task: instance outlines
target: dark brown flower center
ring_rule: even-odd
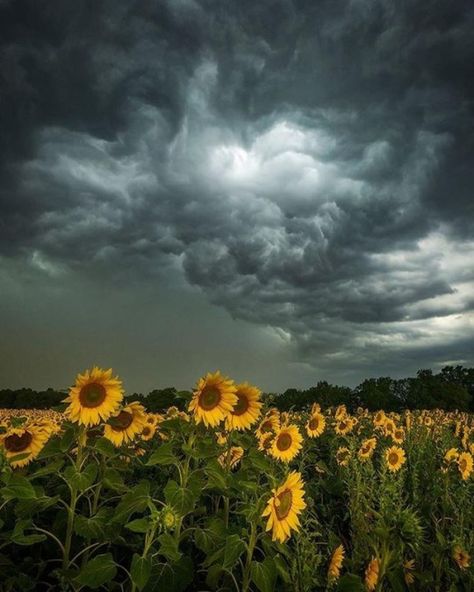
[[[122,410],[114,419],[114,425],[112,425],[112,429],[118,432],[126,430],[133,422],[133,415],[126,411]]]
[[[82,406],[88,408],[94,408],[99,406],[103,403],[106,398],[106,390],[102,384],[96,383],[90,383],[82,387],[79,394],[79,399]]]
[[[5,438],[4,443],[5,448],[10,452],[16,453],[20,453],[28,448],[31,443],[33,439],[32,434],[26,430],[21,436],[13,434]]]
[[[151,431],[149,427],[147,426],[146,425],[142,432],[142,435],[146,437],[147,436],[151,433]]]
[[[237,393],[238,400],[236,405],[232,411],[233,415],[239,416],[243,414],[248,410],[249,406],[250,406],[249,401],[247,396],[240,393]]]
[[[279,520],[285,519],[288,515],[291,509],[292,505],[292,492],[289,488],[278,495],[274,503],[275,509],[276,514]]]
[[[292,439],[291,435],[287,433],[284,433],[279,436],[278,436],[276,444],[277,448],[281,451],[285,451],[289,449],[291,447],[292,443]]]
[[[397,464],[399,457],[397,453],[395,452],[391,452],[389,455],[389,462],[392,466],[393,465]]]
[[[215,387],[211,386],[206,386],[202,391],[199,398],[199,405],[203,410],[209,411],[213,409],[218,406],[221,399],[221,394],[219,390]]]
[[[459,465],[462,472],[464,472],[467,468],[467,463],[466,459],[462,458],[459,464]]]
[[[272,431],[272,424],[271,420],[266,420],[261,424],[260,429],[260,431],[263,433]]]
[[[310,430],[317,430],[319,426],[319,419],[317,418],[312,418],[309,422],[309,426]]]

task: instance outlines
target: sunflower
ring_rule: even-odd
[[[336,434],[341,435],[345,435],[351,432],[354,426],[354,424],[351,418],[345,416],[341,419],[340,419],[336,425],[335,430]]]
[[[402,444],[404,440],[405,436],[405,432],[403,428],[399,427],[396,427],[394,431],[391,433],[391,437],[393,441],[397,444]]]
[[[194,412],[194,418],[197,423],[203,422],[207,426],[214,427],[229,416],[238,402],[238,398],[236,394],[236,388],[232,380],[223,376],[218,371],[213,374],[209,373],[198,381],[193,397],[189,405],[188,410]]]
[[[344,558],[344,548],[341,543],[334,551],[331,557],[330,563],[328,569],[328,578],[330,581],[334,581],[338,579],[340,575],[340,572]]]
[[[383,426],[385,435],[388,436],[393,434],[396,428],[396,424],[393,420],[389,418],[385,418],[385,421]]]
[[[256,430],[256,435],[259,439],[266,433],[276,433],[280,428],[280,421],[279,414],[272,412],[266,414]]]
[[[140,435],[141,439],[144,441],[148,441],[152,439],[156,432],[156,425],[146,422]]]
[[[414,559],[410,559],[412,560],[408,560],[404,561],[403,566],[404,574],[404,578],[407,585],[411,585],[414,581],[415,579],[413,573],[414,568],[415,570],[415,563]]]
[[[24,467],[37,457],[46,443],[49,437],[48,431],[27,424],[20,428],[10,428],[2,435],[1,440],[6,458],[10,461],[10,465],[14,468]]]
[[[336,420],[340,420],[344,418],[347,414],[347,411],[345,405],[339,405],[336,409],[335,414],[335,418]]]
[[[364,460],[369,459],[372,455],[375,449],[377,442],[376,438],[370,438],[363,441],[358,453],[359,458]]]
[[[457,460],[459,469],[463,480],[467,480],[472,472],[473,470],[473,459],[472,455],[468,452],[464,452],[459,455]]]
[[[309,437],[315,438],[320,436],[324,431],[326,423],[325,417],[319,412],[314,412],[310,417],[306,425],[306,430]]]
[[[406,461],[405,453],[403,449],[397,446],[393,446],[385,451],[385,457],[387,464],[388,469],[392,472],[398,471]]]
[[[231,469],[235,468],[240,461],[243,456],[244,452],[243,448],[239,446],[232,446],[228,452],[225,452],[218,457],[218,461],[222,467],[226,467],[228,465]]]
[[[336,452],[336,461],[338,465],[343,466],[347,466],[349,462],[350,456],[351,454],[349,448],[345,447],[339,447],[337,451]]]
[[[266,531],[272,530],[272,540],[283,543],[291,536],[291,530],[299,530],[300,524],[298,516],[306,506],[304,499],[304,486],[300,472],[291,472],[285,482],[279,487],[272,490],[273,495],[268,502],[266,507],[262,514],[263,517],[268,516],[268,521],[266,527]]]
[[[289,462],[296,457],[302,447],[302,443],[303,439],[296,425],[292,424],[281,428],[277,433],[274,438],[270,452],[273,457],[284,462]]]
[[[454,560],[457,564],[460,569],[463,570],[469,567],[470,563],[470,555],[460,546],[458,545],[453,548],[452,556]]]
[[[258,420],[262,404],[259,400],[262,392],[256,387],[252,386],[248,383],[236,385],[237,403],[226,419],[226,428],[229,430],[243,430],[248,428]]]
[[[365,583],[368,590],[371,591],[375,590],[378,582],[379,574],[379,560],[374,556],[369,563],[366,569],[365,574]]]
[[[69,403],[69,407],[65,410],[65,414],[69,420],[87,426],[91,426],[96,425],[106,420],[118,410],[123,398],[123,393],[122,384],[118,377],[112,378],[112,369],[106,370],[95,367],[91,370],[87,370],[82,374],[78,374],[74,386],[71,388],[68,396],[63,402]]]
[[[272,446],[274,435],[272,432],[267,432],[263,434],[262,435],[259,439],[258,449],[261,451],[268,452]]]
[[[384,411],[380,409],[375,415],[373,419],[374,426],[381,427],[384,425],[386,417]]]
[[[448,464],[458,459],[459,455],[459,453],[457,449],[453,447],[454,448],[450,448],[445,454],[444,457],[444,461]]]
[[[137,402],[132,402],[123,408],[117,415],[110,419],[110,423],[106,424],[104,430],[104,436],[112,442],[116,447],[120,447],[123,443],[127,443],[133,440],[137,435],[142,433],[146,423],[146,414],[142,405]]]

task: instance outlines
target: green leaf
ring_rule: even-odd
[[[182,592],[198,589],[190,586],[193,580],[195,569],[191,559],[184,555],[178,562],[170,564],[157,563],[153,564],[151,578],[145,588],[145,592]]]
[[[42,467],[31,474],[31,478],[35,478],[37,477],[44,476],[52,474],[55,474],[60,471],[60,470],[64,464],[64,459],[58,459]]]
[[[126,494],[125,494],[120,502],[117,506],[115,511],[114,520],[121,523],[125,523],[132,514],[136,512],[142,512],[147,508],[150,497],[149,498],[150,485],[148,481],[142,481],[132,489]]]
[[[66,430],[60,439],[59,444],[59,448],[61,452],[67,452],[71,447],[76,438],[76,429],[72,426],[66,429]]]
[[[151,573],[151,559],[142,557],[135,553],[133,556],[130,572],[132,581],[140,591],[144,588],[148,581],[150,577]]]
[[[171,442],[163,444],[152,453],[146,464],[147,466],[162,465],[169,465],[177,463],[177,458],[173,452],[173,444]]]
[[[173,507],[177,511],[180,516],[184,516],[194,509],[195,501],[195,497],[193,493],[190,489],[180,487],[174,480],[170,480],[164,488],[164,493],[167,503]]]
[[[87,588],[96,589],[110,581],[116,576],[117,568],[112,556],[110,552],[104,554],[98,555],[86,563],[81,569],[79,574],[75,579],[78,584]]]
[[[277,574],[275,565],[272,559],[268,557],[262,562],[252,561],[251,566],[251,578],[260,592],[273,592],[275,585]]]
[[[120,472],[113,468],[107,468],[104,473],[103,482],[104,487],[111,490],[116,491],[128,491],[128,487],[126,486],[120,473]]]
[[[229,535],[226,539],[224,553],[223,568],[231,569],[245,550],[245,545],[238,535]]]
[[[362,581],[358,575],[348,573],[342,576],[338,583],[337,592],[365,592],[365,587]]]
[[[125,528],[133,532],[138,533],[146,533],[148,530],[150,522],[147,517],[137,519],[133,520],[125,525]]]
[[[178,547],[178,543],[172,535],[168,533],[164,533],[157,538],[160,543],[159,553],[174,563],[182,557]]]
[[[35,499],[37,496],[34,487],[27,478],[16,474],[12,474],[7,486],[1,490],[1,494],[5,501],[16,499],[24,500],[27,499]]]
[[[83,471],[79,472],[74,466],[70,466],[66,468],[64,472],[64,476],[67,480],[70,485],[74,487],[79,491],[83,491],[89,487],[93,484],[96,478],[98,469],[96,463],[89,463]]]
[[[223,468],[219,465],[217,461],[213,461],[208,464],[205,470],[208,477],[208,482],[207,487],[211,488],[215,488],[222,491],[227,489],[227,474]]]
[[[109,522],[111,514],[110,509],[105,508],[101,508],[93,517],[87,517],[82,515],[78,515],[75,520],[74,526],[74,530],[76,534],[87,539],[103,539],[105,535],[105,529]]]
[[[273,558],[274,563],[277,570],[278,574],[285,583],[289,584],[291,580],[287,564],[281,555],[277,554]]]
[[[118,453],[111,441],[101,436],[94,444],[94,448],[101,453],[104,457],[109,458],[114,456]]]

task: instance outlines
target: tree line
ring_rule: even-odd
[[[366,379],[354,388],[336,385],[323,381],[307,389],[290,388],[281,393],[265,393],[264,398],[268,403],[275,406],[281,411],[306,409],[314,403],[319,403],[323,408],[344,404],[351,410],[362,407],[372,410],[400,411],[404,409],[432,409],[437,408],[448,410],[474,411],[474,368],[459,366],[445,366],[438,374],[426,369],[418,371],[416,377],[397,379],[383,377]],[[57,390],[50,388],[40,391],[28,388],[0,390],[0,408],[38,408],[43,409],[58,408],[67,394],[67,390]],[[127,396],[128,400],[137,400],[143,403],[150,412],[159,412],[173,405],[184,411],[191,394],[190,391],[179,391],[172,386],[162,389],[154,389],[146,395],[137,392]]]

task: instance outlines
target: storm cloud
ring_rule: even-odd
[[[32,291],[38,303],[73,298],[85,285],[102,306],[109,293],[124,289],[126,304],[110,297],[111,318],[126,314],[147,294],[172,314],[186,307],[224,327],[227,337],[205,351],[211,370],[218,352],[235,338],[252,358],[256,346],[268,352],[264,389],[288,386],[283,367],[288,363],[295,386],[299,367],[303,383],[321,377],[350,383],[369,375],[405,375],[421,367],[437,367],[446,363],[472,364],[474,347],[474,179],[473,112],[474,10],[470,2],[306,1],[227,2],[180,0],[157,2],[38,2],[0,1],[0,268],[4,290],[0,300],[6,323],[18,291]],[[27,341],[34,301],[28,299],[14,314],[22,333],[16,351]],[[229,344],[226,370],[253,374],[252,364]],[[143,332],[152,319],[136,319],[124,333]],[[184,340],[201,344],[207,340],[197,325]],[[157,342],[145,338],[135,352],[142,357]],[[80,343],[103,356],[89,336]],[[91,306],[91,326],[103,312]],[[133,368],[134,385],[142,389],[138,368]],[[170,345],[173,358],[183,343],[179,339]],[[260,342],[254,328],[273,336]],[[59,322],[50,308],[43,321]],[[77,330],[72,319],[66,323],[72,333]]]

